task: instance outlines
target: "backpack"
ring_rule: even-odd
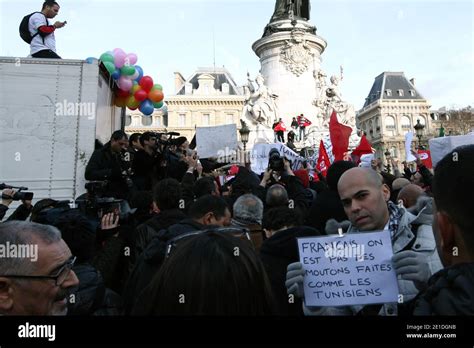
[[[32,36],[29,30],[29,21],[32,15],[36,13],[43,13],[39,12],[33,12],[23,18],[20,24],[19,29],[20,36],[26,43],[31,44],[32,41],[35,36],[39,34],[39,31],[35,34]],[[48,25],[48,21],[46,17],[47,16],[43,16],[45,17],[46,25]],[[43,41],[44,43],[44,39],[43,37]]]

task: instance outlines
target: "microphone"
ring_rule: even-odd
[[[0,190],[7,189],[18,189],[22,191],[27,190],[29,189],[26,187],[17,187],[5,184],[6,183],[2,183],[1,185],[0,183]]]

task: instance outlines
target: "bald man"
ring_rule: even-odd
[[[415,297],[419,291],[425,287],[430,276],[442,268],[442,264],[438,255],[431,225],[417,224],[417,217],[389,201],[390,191],[387,185],[383,184],[378,173],[371,169],[365,168],[354,168],[345,172],[341,177],[338,183],[338,191],[346,213],[351,223],[347,233],[385,231],[390,233],[394,255],[392,261],[397,274],[399,293],[402,297],[403,302],[409,301]],[[384,303],[386,304],[363,306],[324,307],[303,307],[306,315],[397,315],[397,303]],[[287,278],[286,282],[288,293],[303,296],[303,283],[304,271],[300,262],[288,266]],[[331,278],[326,278],[322,280],[331,280]]]
[[[423,189],[419,186],[414,184],[409,184],[401,189],[399,193],[397,198],[397,202],[402,201],[404,207],[407,209],[411,208],[415,206],[418,198],[422,195],[424,194],[424,193]]]

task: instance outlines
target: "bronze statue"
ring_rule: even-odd
[[[306,20],[310,20],[310,0],[276,0],[275,10],[270,22],[285,19],[290,19],[292,13],[295,18],[301,18]]]

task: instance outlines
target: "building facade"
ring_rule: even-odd
[[[196,127],[201,127],[231,124],[237,124],[240,128],[240,119],[243,109],[245,97],[242,88],[238,88],[229,72],[224,68],[200,68],[186,80],[179,72],[175,72],[175,95],[165,96],[165,106],[161,109],[156,109],[151,117],[144,116],[138,111],[130,112],[127,118],[126,132],[130,134],[135,132],[142,133],[146,131],[161,132],[177,132],[191,140],[194,136]]]
[[[426,146],[429,135],[433,133],[429,102],[416,90],[414,79],[409,80],[405,77],[403,72],[384,72],[376,77],[369,94],[362,109],[358,111],[357,116],[358,128],[364,132],[376,151],[375,157],[385,159],[385,151],[389,151],[391,157],[400,161],[406,160],[405,147],[405,134],[410,131],[415,132],[414,127],[419,119],[424,128],[424,136],[421,143]],[[418,140],[415,136],[412,145],[413,149],[419,146]]]

